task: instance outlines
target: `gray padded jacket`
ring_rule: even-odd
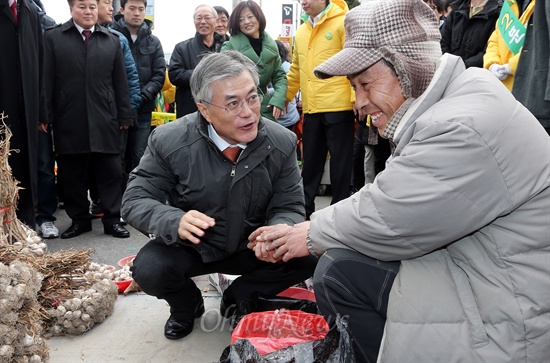
[[[476,68],[466,69],[460,58],[447,54],[442,57],[434,78],[428,88],[410,107],[398,126],[395,139],[397,147],[385,170],[371,183],[348,199],[312,215],[310,237],[317,254],[334,247],[353,249],[378,260],[401,260],[401,268],[395,280],[390,294],[385,332],[379,359],[384,362],[548,362],[550,331],[550,139],[539,123],[489,71]]]

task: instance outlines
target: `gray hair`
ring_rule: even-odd
[[[218,19],[218,13],[214,7],[206,4],[201,4],[196,7],[193,14],[193,18],[195,18],[196,13],[199,8],[204,7],[210,8],[212,12],[214,18]]]
[[[258,87],[259,83],[259,75],[255,64],[247,57],[236,51],[229,50],[218,53],[213,53],[209,54],[202,59],[193,71],[190,81],[190,86],[193,98],[197,104],[202,101],[211,102],[213,95],[212,84],[223,79],[236,77],[241,75],[246,71],[252,76],[255,86]]]

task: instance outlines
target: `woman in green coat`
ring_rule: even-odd
[[[239,52],[251,59],[256,65],[258,69],[260,77],[259,89],[264,95],[261,111],[262,116],[274,120],[280,117],[283,113],[286,99],[287,83],[286,75],[283,68],[276,43],[265,31],[266,19],[259,5],[252,1],[243,1],[236,6],[229,19],[229,31],[231,35],[231,39],[223,44],[222,50],[234,50]],[[273,95],[268,94],[267,87],[270,83],[274,89]]]

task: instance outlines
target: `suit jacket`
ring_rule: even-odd
[[[133,113],[130,107],[128,83],[119,38],[104,27],[97,25],[86,46],[72,19],[67,22],[45,31],[44,35],[45,49],[46,88],[48,115],[53,125],[55,150],[57,154],[74,154],[94,152],[118,154],[120,150],[120,126],[133,125]]]
[[[35,9],[25,0],[18,0],[18,27],[16,28],[12,12],[9,6],[8,0],[0,0],[0,49],[2,49],[2,55],[0,63],[0,112],[4,111],[9,117],[6,121],[13,130],[17,129],[26,134],[21,137],[21,145],[11,145],[15,147],[26,147],[28,151],[28,164],[31,188],[34,200],[36,197],[37,165],[37,146],[38,125],[40,121],[46,122],[46,108],[44,95],[43,74],[43,44],[42,31],[39,17]],[[18,63],[20,68],[16,72]]]

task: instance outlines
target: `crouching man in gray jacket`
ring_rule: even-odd
[[[321,256],[314,277],[314,287],[320,311],[327,316],[348,315],[358,362],[457,362],[548,362],[550,335],[550,138],[536,118],[488,71],[474,67],[466,69],[461,58],[448,54],[441,56],[437,19],[427,5],[418,0],[374,0],[365,2],[348,13],[345,20],[346,40],[343,50],[315,69],[317,77],[347,76],[355,90],[357,112],[370,115],[371,123],[383,137],[390,139],[395,146],[392,158],[374,181],[346,200],[314,213],[309,222],[267,230],[253,246],[261,258],[288,261],[292,258],[313,254]]]
[[[304,197],[300,174],[296,158],[296,135],[276,123],[260,118],[261,95],[257,94],[259,79],[255,64],[236,51],[207,55],[197,66],[190,81],[192,93],[199,110],[153,131],[140,164],[131,174],[123,200],[122,215],[129,224],[142,231],[157,236],[140,250],[134,262],[133,276],[144,292],[169,302],[171,314],[165,326],[165,336],[170,339],[180,339],[192,331],[195,318],[201,316],[204,311],[203,296],[190,277],[217,272],[240,275],[224,293],[220,309],[226,317],[234,313],[238,319],[253,309],[254,299],[258,294],[272,296],[312,275],[316,264],[316,258],[309,256],[284,263],[273,264],[259,260],[247,246],[249,235],[262,226],[280,224],[292,225],[305,220]]]

